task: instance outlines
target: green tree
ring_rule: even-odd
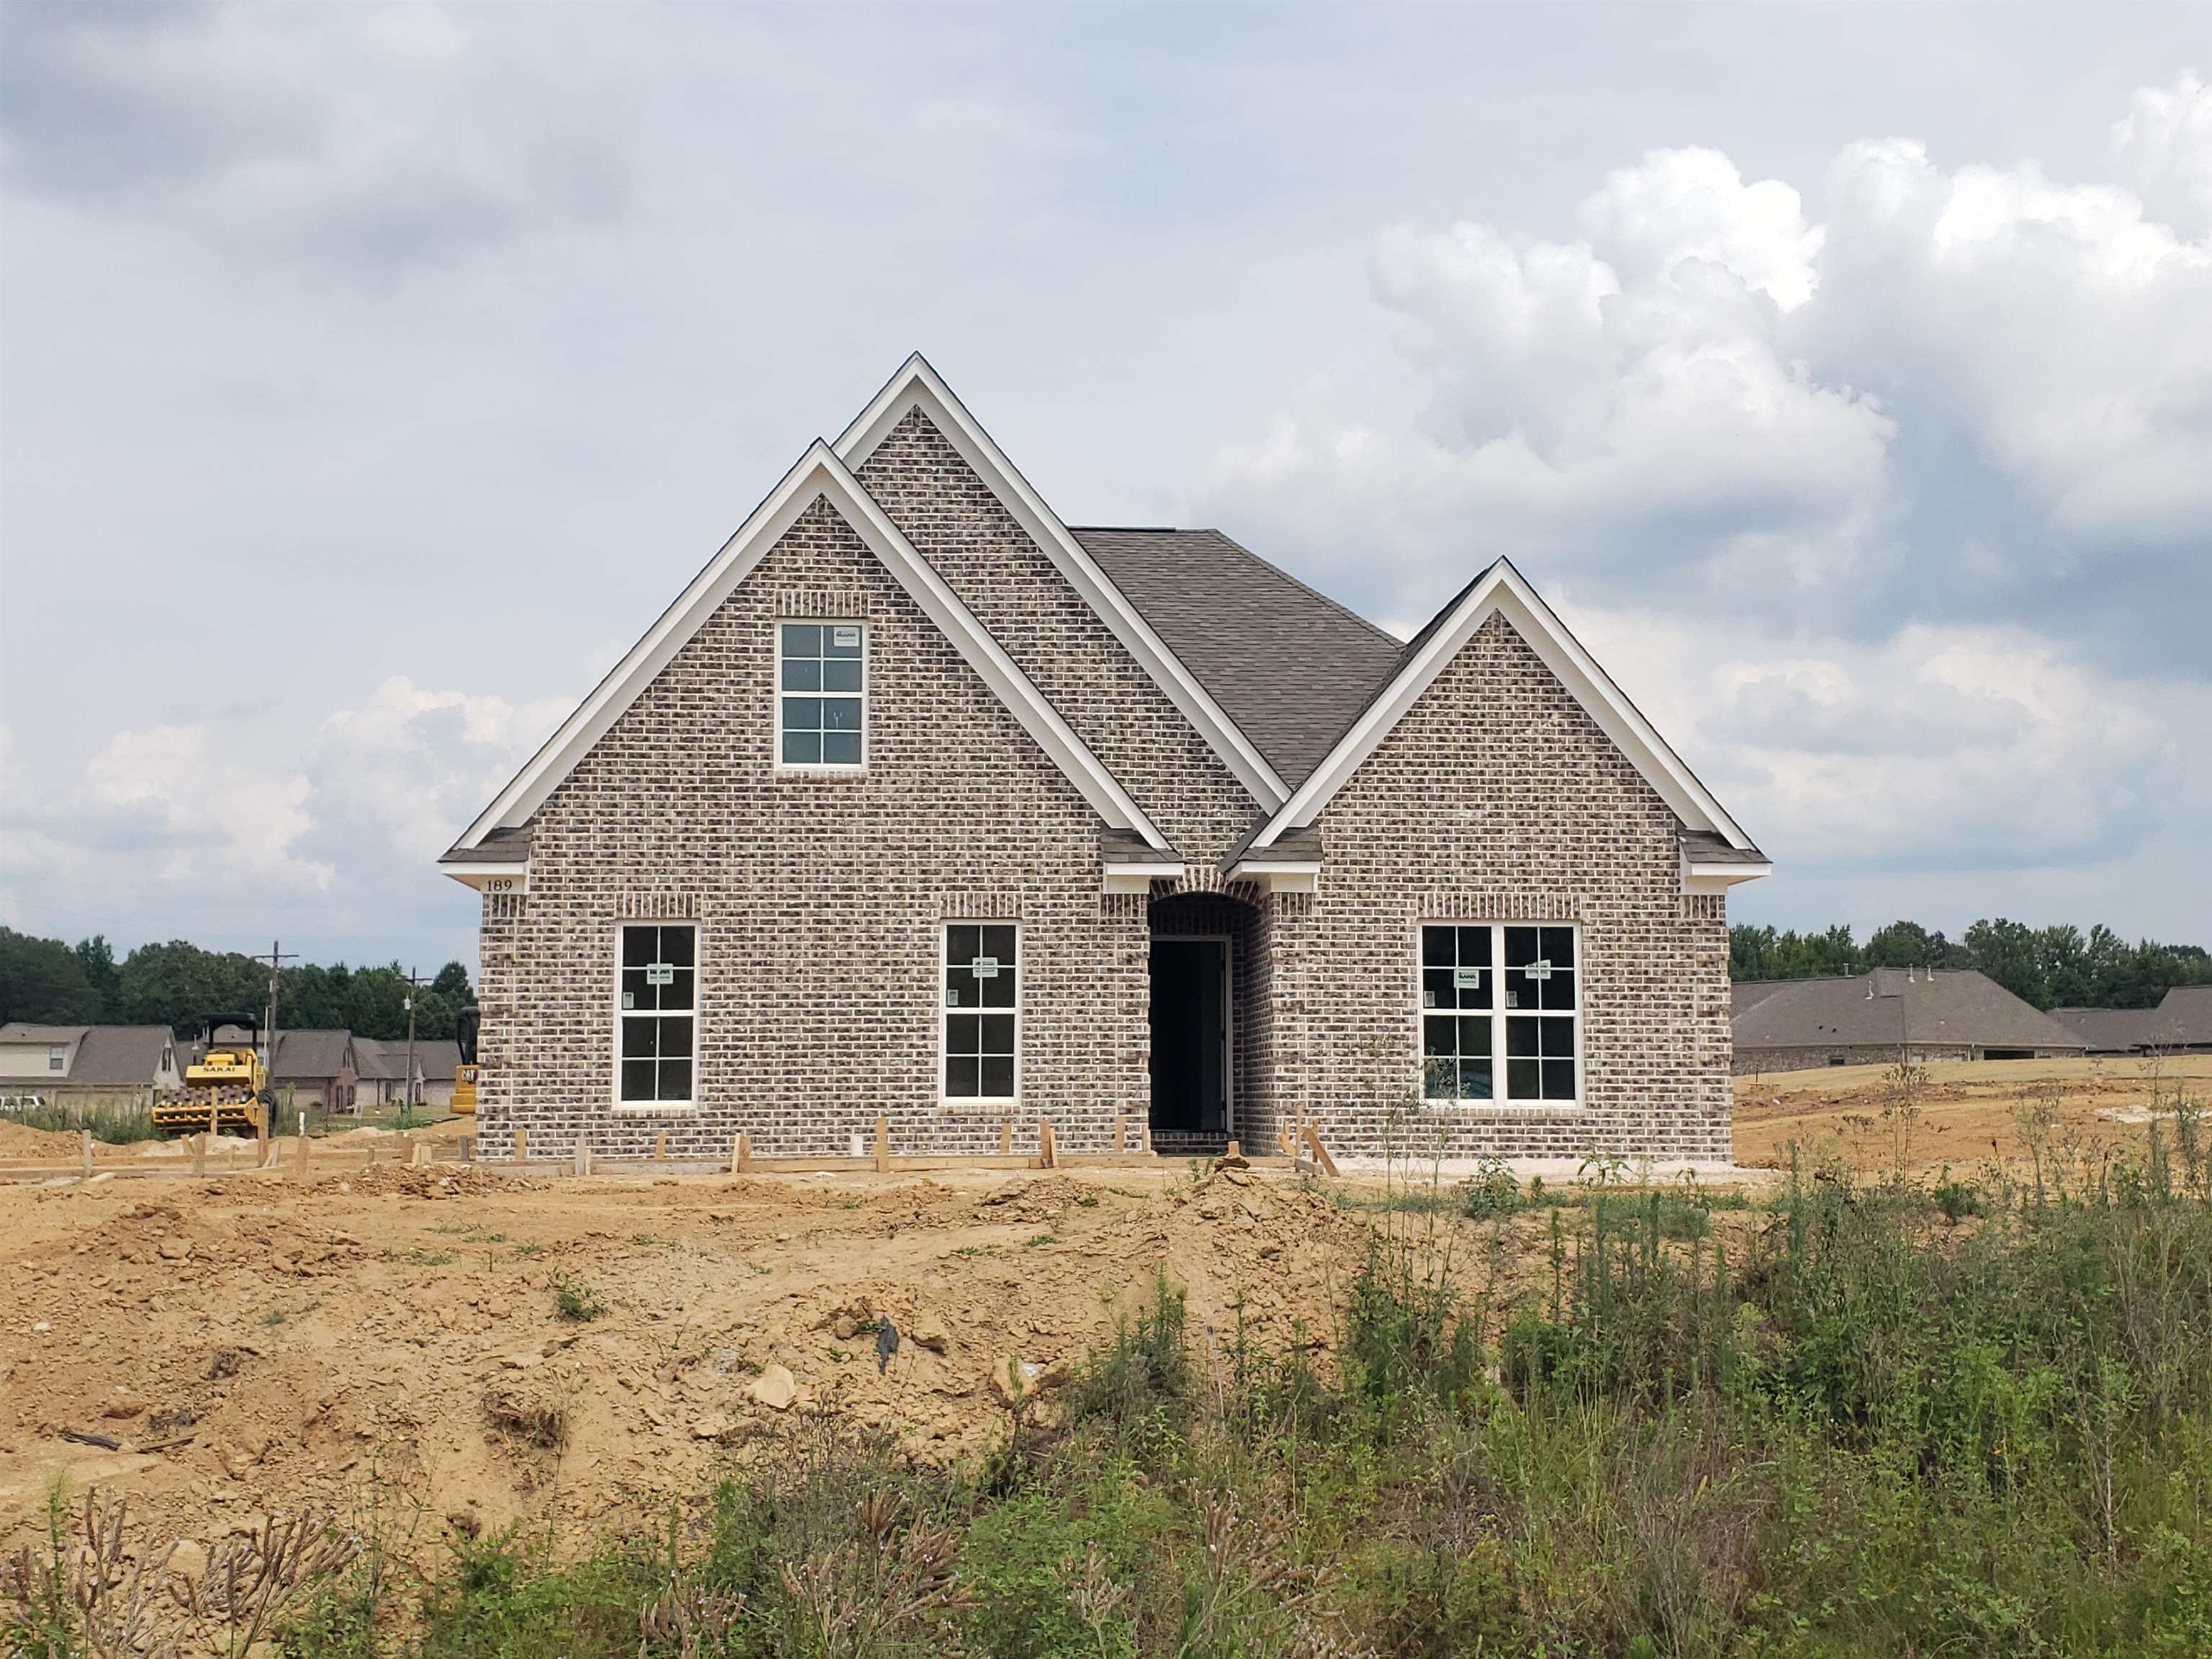
[[[476,999],[465,967],[458,960],[450,961],[441,969],[431,983],[431,988],[451,1006],[456,1009],[474,1005]]]
[[[100,993],[88,981],[83,957],[58,940],[40,939],[0,926],[0,1019],[70,1024],[98,1023],[105,1017]]]
[[[1978,921],[1966,931],[1965,942],[1972,957],[1974,966],[2015,995],[2041,1009],[2055,1006],[2051,996],[2045,942],[2028,926],[2002,918]]]
[[[181,1035],[192,1035],[210,1012],[264,1012],[267,996],[267,970],[259,962],[240,953],[210,953],[181,939],[139,946],[127,956],[118,970],[116,1017],[127,1024],[167,1024]]]
[[[102,1023],[112,1023],[115,1017],[118,971],[112,947],[103,935],[95,934],[76,945],[75,953],[83,970],[86,983],[98,1000]]]

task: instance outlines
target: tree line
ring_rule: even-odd
[[[167,1024],[181,1037],[195,1036],[208,1013],[240,1012],[265,1014],[269,985],[268,965],[242,953],[208,951],[183,940],[140,945],[118,962],[105,937],[95,935],[73,945],[0,927],[0,1019],[56,1024]],[[279,1020],[284,1029],[338,1028],[375,1039],[402,1039],[407,1033],[408,978],[400,965],[354,968],[341,963],[287,966],[280,975]],[[451,961],[415,993],[417,1037],[453,1036],[457,1013],[477,1000],[465,966]]]
[[[2101,923],[2084,932],[2069,924],[2039,928],[1997,917],[1975,921],[1957,941],[1907,920],[1893,922],[1858,943],[1848,925],[1802,933],[1737,924],[1730,929],[1732,979],[1741,980],[1790,979],[1864,973],[1876,967],[1977,969],[2039,1009],[2063,1006],[2147,1007],[2156,1005],[2172,986],[2212,983],[2212,955],[2200,946],[2140,940],[2131,945]]]

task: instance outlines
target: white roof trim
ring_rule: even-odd
[[[1110,827],[1139,834],[1151,847],[1168,850],[1159,831],[886,515],[829,445],[817,439],[676,600],[470,827],[458,845],[477,847],[492,829],[523,825],[818,495],[824,495]]]
[[[1749,851],[1753,843],[1510,562],[1502,557],[1470,586],[1415,654],[1354,722],[1312,773],[1249,843],[1247,854],[1260,853],[1291,829],[1310,824],[1493,611],[1503,615],[1689,829],[1718,833],[1733,847]]]
[[[1006,509],[1264,809],[1274,809],[1288,799],[1290,789],[1257,749],[1141,617],[920,354],[915,353],[838,439],[834,447],[848,465],[857,471],[909,411],[918,406],[960,453]]]

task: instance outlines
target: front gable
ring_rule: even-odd
[[[827,446],[818,440],[641,640],[479,817],[441,863],[454,878],[473,886],[512,876],[507,860],[483,856],[525,826],[782,539],[817,503],[834,514],[941,633],[1109,829],[1133,835],[1151,848],[1165,851],[1167,843],[1148,817]]]

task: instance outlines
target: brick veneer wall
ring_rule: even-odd
[[[1730,1157],[1729,995],[1725,909],[1719,896],[1683,894],[1675,817],[1507,622],[1493,614],[1321,814],[1323,859],[1316,895],[1272,914],[1276,1109],[1285,1116],[1312,1111],[1335,1152],[1370,1155],[1407,1146],[1443,1155],[1578,1156],[1591,1152],[1721,1161]],[[1574,922],[1578,927],[1583,1098],[1575,1107],[1420,1105],[1418,929],[1424,921]]]
[[[546,801],[534,818],[527,897],[488,897],[483,924],[485,1097],[479,1127],[489,1155],[511,1152],[515,1121],[528,1125],[532,1156],[564,1157],[583,1134],[600,1156],[641,1156],[665,1129],[674,1155],[724,1154],[743,1128],[763,1154],[839,1154],[883,1112],[896,1150],[995,1150],[1003,1107],[939,1105],[940,928],[946,919],[1005,916],[1021,923],[1022,1102],[1013,1116],[1018,1148],[1033,1150],[1041,1115],[1071,1150],[1109,1146],[1115,1114],[1142,1112],[1147,1096],[1144,902],[1100,895],[1097,816],[824,500],[817,501]],[[650,918],[696,920],[699,931],[696,1110],[617,1109],[613,1097],[617,923]],[[773,769],[775,624],[780,616],[864,617],[868,625],[868,769],[865,775],[778,774]]]
[[[1193,884],[1218,885],[1211,861],[1248,830],[1259,807],[1252,797],[933,423],[916,409],[896,427],[859,470],[867,489],[1173,845],[1193,866]]]

